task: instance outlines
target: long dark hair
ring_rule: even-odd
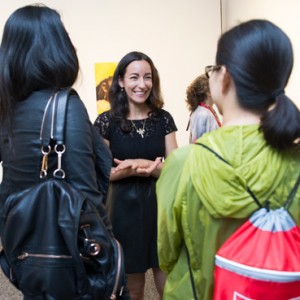
[[[259,111],[262,115],[260,127],[268,144],[277,149],[282,150],[292,148],[299,145],[300,129],[300,114],[299,110],[296,106],[285,94],[284,89],[288,82],[293,66],[293,52],[290,40],[286,34],[278,27],[272,23],[266,20],[252,20],[240,24],[222,35],[218,43],[216,59],[217,65],[225,65],[234,82],[236,89],[239,103],[243,107],[255,111]]]
[[[109,91],[109,99],[111,106],[111,115],[116,121],[120,123],[120,126],[123,131],[127,132],[132,129],[131,124],[126,118],[128,116],[129,110],[128,101],[126,93],[121,88],[119,84],[119,79],[123,79],[126,72],[127,66],[134,61],[139,61],[143,60],[148,62],[151,68],[152,74],[152,82],[153,84],[151,92],[146,102],[151,111],[151,116],[154,117],[156,116],[159,109],[163,107],[163,101],[160,88],[160,80],[158,72],[151,59],[145,53],[134,51],[127,54],[122,58],[117,66],[113,76],[112,84]]]
[[[62,22],[59,13],[52,9],[43,5],[29,5],[18,9],[9,17],[5,25],[1,43],[0,54],[0,125],[6,117],[9,123],[16,102],[25,100],[33,91],[51,88],[58,89],[72,86],[77,78],[79,70],[79,64],[76,51]]]

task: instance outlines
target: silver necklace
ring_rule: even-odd
[[[143,123],[143,124],[142,128],[137,129],[139,128],[137,128],[132,120],[130,120],[132,124],[132,125],[138,134],[143,138],[144,138],[145,130],[145,128],[146,118]]]

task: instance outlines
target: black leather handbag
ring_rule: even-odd
[[[26,299],[72,300],[79,299],[116,299],[125,285],[125,276],[122,247],[107,229],[98,211],[90,200],[82,193],[67,183],[62,165],[62,157],[65,150],[64,143],[64,123],[67,110],[67,101],[70,92],[76,91],[68,89],[61,91],[54,96],[50,98],[45,110],[41,131],[43,162],[40,176],[45,178],[40,183],[23,191],[10,195],[5,202],[0,220],[2,229],[1,236],[3,249],[0,254],[0,262],[2,270],[9,279],[24,295]],[[47,157],[52,150],[57,154],[57,168],[53,174],[53,178],[47,179]]]

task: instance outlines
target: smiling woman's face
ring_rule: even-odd
[[[124,78],[119,80],[119,83],[122,88],[124,88],[128,98],[128,101],[136,104],[141,103],[145,103],[149,96],[151,92],[153,84],[152,79],[152,72],[150,64],[144,60],[139,61],[133,61],[127,66]]]

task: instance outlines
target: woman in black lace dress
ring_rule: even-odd
[[[114,74],[109,96],[111,110],[99,115],[94,124],[109,146],[113,154],[114,162],[110,177],[111,183],[107,203],[107,209],[113,225],[113,230],[116,237],[121,243],[124,249],[126,271],[128,275],[128,285],[132,299],[143,299],[145,279],[145,272],[152,267],[156,287],[161,298],[165,280],[165,275],[159,269],[157,254],[157,208],[155,186],[163,164],[162,159],[169,155],[172,150],[177,148],[176,135],[177,128],[171,115],[163,109],[163,101],[161,96],[159,75],[151,59],[145,54],[138,52],[131,52],[124,56],[118,65]]]

